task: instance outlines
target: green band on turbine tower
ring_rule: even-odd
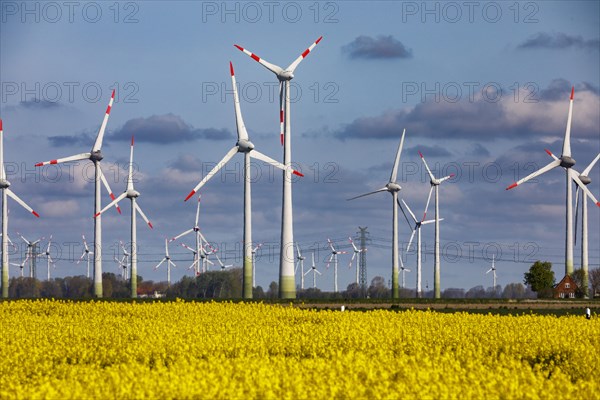
[[[279,290],[281,299],[295,299],[296,295],[295,280],[293,276],[280,276],[280,282],[281,284]]]
[[[253,279],[253,270],[252,257],[245,257],[243,267],[243,299],[253,299],[253,289],[252,285]]]

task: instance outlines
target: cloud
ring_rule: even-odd
[[[188,142],[200,139],[211,140],[224,140],[233,138],[232,133],[226,129],[206,128],[195,128],[186,122],[179,116],[169,113],[164,115],[155,115],[145,118],[141,117],[128,120],[123,127],[107,136],[110,140],[125,141],[130,140],[131,136],[135,136],[136,141],[160,144],[169,144],[179,142]]]
[[[435,139],[446,138],[475,140],[481,142],[499,139],[513,139],[528,135],[536,137],[560,136],[564,134],[568,108],[568,98],[570,94],[570,85],[560,79],[550,84],[548,89],[543,90],[530,103],[524,100],[532,93],[524,88],[519,95],[519,101],[515,101],[515,96],[510,91],[502,95],[498,101],[492,102],[486,99],[483,93],[478,93],[472,101],[466,98],[456,102],[430,100],[409,108],[387,110],[380,115],[360,117],[333,131],[333,136],[341,140],[356,139],[398,139],[405,127],[408,133]],[[597,137],[597,122],[600,117],[600,97],[595,89],[586,84],[575,89],[575,100],[576,116],[573,120],[572,130],[578,138],[590,138]]]
[[[18,102],[20,107],[31,110],[42,110],[57,109],[63,106],[57,102],[53,102],[46,100],[42,100],[35,98],[31,100],[22,101]]]
[[[88,134],[84,134],[72,136],[63,135],[61,136],[52,136],[47,138],[49,142],[52,147],[64,147],[77,145],[78,146],[91,146],[94,142],[95,138]]]
[[[424,156],[428,158],[433,157],[449,157],[453,155],[445,148],[438,145],[430,146],[424,145],[421,145],[406,149],[407,152],[416,154],[419,150]]]
[[[350,43],[342,47],[342,52],[352,59],[357,59],[361,58],[366,59],[383,59],[406,58],[412,58],[412,50],[405,47],[404,44],[396,39],[392,35],[386,36],[380,35],[375,38],[368,36],[363,35],[359,36]]]
[[[70,217],[74,214],[78,213],[80,209],[78,202],[74,200],[68,199],[70,200],[47,201],[39,205],[40,210],[40,214],[46,217]]]
[[[600,50],[600,39],[593,39],[585,40],[581,35],[575,36],[570,35],[560,32],[550,34],[543,32],[538,32],[517,46],[518,49],[534,49],[538,48],[553,49],[558,49],[577,48],[589,50]]]

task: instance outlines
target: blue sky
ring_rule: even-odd
[[[146,279],[163,280],[166,272],[151,270],[162,257],[162,241],[192,226],[196,204],[182,200],[208,170],[234,143],[235,124],[227,62],[234,63],[246,125],[255,144],[265,153],[281,160],[275,76],[234,48],[235,43],[284,68],[321,35],[323,40],[297,69],[293,83],[292,126],[293,158],[306,175],[294,185],[295,238],[305,250],[321,247],[317,257],[323,274],[318,287],[332,289],[333,272],[325,267],[327,237],[348,250],[347,237],[367,225],[373,239],[368,252],[369,280],[379,274],[389,279],[391,259],[391,197],[384,194],[347,203],[346,199],[386,184],[402,129],[407,129],[401,172],[402,195],[417,214],[422,213],[429,186],[417,152],[421,150],[436,173],[456,173],[457,177],[441,186],[442,288],[492,285],[485,273],[496,253],[499,285],[520,281],[533,260],[552,260],[557,277],[562,275],[564,254],[564,173],[553,171],[530,184],[506,193],[504,187],[549,161],[544,148],[560,154],[566,121],[570,86],[575,85],[573,153],[580,171],[600,152],[600,12],[598,2],[409,2],[106,2],[74,2],[71,9],[60,2],[1,2],[0,34],[0,115],[4,121],[5,157],[13,189],[43,216],[37,221],[11,201],[10,236],[22,231],[28,238],[55,235],[56,275],[70,275],[84,271],[68,259],[81,255],[80,234],[92,238],[93,184],[82,177],[86,164],[35,172],[34,162],[89,151],[113,87],[118,93],[108,125],[103,160],[115,194],[124,190],[129,138],[135,132],[138,202],[156,227],[152,232],[139,224],[140,272]],[[201,227],[207,239],[218,244],[225,257],[238,264],[242,227],[241,156],[229,171],[202,190]],[[264,165],[257,163],[253,196],[254,240],[265,243],[257,265],[257,283],[265,287],[278,276],[277,256],[280,225],[281,178]],[[127,241],[129,220],[127,210],[122,217],[111,213],[104,218],[105,270],[115,272],[111,254],[119,239]],[[599,209],[590,205],[590,266],[600,265]],[[433,285],[433,228],[422,229],[426,251],[422,281]],[[189,273],[190,255],[175,245],[176,278]],[[345,288],[355,277],[346,254],[340,257],[340,287]],[[409,286],[414,287],[415,252],[403,253]],[[404,248],[411,231],[401,218],[400,238]],[[598,196],[599,168],[595,168],[590,189]],[[10,259],[19,262],[23,246]],[[579,246],[575,247],[575,266],[579,265]]]

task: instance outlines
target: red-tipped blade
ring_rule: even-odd
[[[2,119],[0,119],[0,131],[2,131],[3,130],[2,125]]]
[[[234,76],[234,69],[231,61],[230,64],[230,72],[231,76]]]
[[[98,217],[101,213],[96,213],[94,216],[94,218]]]
[[[284,144],[284,135],[282,132],[280,135],[280,140],[282,147]]]
[[[40,217],[38,213],[34,211],[32,211],[32,214],[37,217],[39,218]],[[0,129],[1,127],[1,122],[0,124]]]
[[[115,97],[115,89],[113,89],[111,97],[113,100]]]
[[[134,146],[134,137],[132,134],[131,142],[131,146]]]
[[[597,202],[596,204],[599,208],[600,206],[600,202]]]
[[[573,85],[571,93],[570,100],[573,100],[574,98],[574,87]]]
[[[421,158],[423,158],[423,156],[421,152],[419,150],[418,153]]]
[[[188,199],[190,198],[197,192],[194,190],[192,190],[185,199],[184,201],[190,200]]]
[[[505,189],[508,190],[515,188],[517,185],[517,184],[516,182],[512,184]]]
[[[43,162],[38,162],[40,163],[36,163],[35,166],[36,167],[38,167],[43,166]]]
[[[451,178],[455,176],[455,175],[456,174],[452,173],[448,176]]]
[[[242,50],[243,52],[244,48],[236,44],[234,44],[234,47],[238,48],[241,52]]]
[[[548,155],[552,156],[553,155],[551,151],[547,149],[545,149],[545,151]]]
[[[302,177],[303,177],[305,176],[301,173],[295,170],[291,171],[294,173],[292,174]]]
[[[317,44],[322,40],[323,36],[320,36],[316,41],[315,43]]]
[[[152,229],[153,229],[153,225],[149,222],[148,223],[149,227]]]

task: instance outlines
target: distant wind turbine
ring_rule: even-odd
[[[398,220],[397,207],[400,207],[401,211],[404,213],[398,197],[398,193],[401,189],[401,187],[397,182],[397,176],[399,164],[405,136],[405,130],[404,128],[397,151],[389,182],[383,187],[375,191],[364,194],[348,199],[351,200],[381,192],[389,192],[392,196],[393,209],[392,228],[392,298],[395,299],[399,298],[399,289],[398,285],[399,271],[399,260],[398,237]]]
[[[115,91],[113,90],[104,118],[93,146],[90,152],[75,155],[63,158],[37,163],[36,167],[53,164],[57,164],[74,161],[89,160],[93,162],[95,169],[95,190],[94,207],[95,213],[99,213],[102,209],[101,202],[101,182],[104,184],[112,200],[116,199],[115,198],[105,177],[101,170],[100,161],[104,158],[101,150],[105,131],[113,104],[115,95]],[[102,246],[102,239],[101,218],[94,218],[94,296],[100,298],[103,296],[102,281],[102,256],[101,252]],[[117,204],[114,204],[120,214],[121,211]]]
[[[2,260],[2,278],[1,276],[2,294],[2,298],[8,298],[9,290],[9,268],[8,245],[8,207],[7,198],[10,197],[24,208],[35,216],[39,218],[39,214],[36,212],[22,200],[9,188],[11,184],[7,179],[4,163],[3,130],[2,118],[0,121],[0,190],[2,190],[2,236],[1,240]]]
[[[304,275],[307,275],[312,272],[313,274],[313,288],[316,289],[316,275],[322,275],[321,272],[318,271],[316,267],[314,254],[314,250],[312,253],[312,260],[311,269],[307,270]]]
[[[103,209],[95,214],[94,218],[98,217],[104,212],[125,198],[131,199],[131,223],[130,227],[131,233],[131,265],[130,280],[131,298],[137,298],[137,215],[138,212],[151,230],[153,226],[137,202],[137,199],[141,194],[135,190],[133,179],[133,163],[134,137],[132,136],[131,140],[128,176],[126,190]]]
[[[434,298],[438,299],[441,298],[440,277],[440,245],[439,224],[440,220],[439,205],[439,187],[442,183],[455,176],[451,174],[445,177],[439,179],[435,178],[428,166],[424,157],[419,150],[419,154],[425,166],[430,178],[430,184],[431,186],[427,203],[428,205],[430,200],[432,191],[435,189],[435,232],[434,255]]]
[[[357,256],[363,251],[362,249],[358,249],[354,243],[351,237],[349,237],[350,244],[351,244],[353,249],[353,253],[351,259],[349,263],[349,268],[351,268],[355,259],[356,259],[356,283],[359,284],[359,264],[360,258]]]
[[[78,265],[85,257],[87,260],[87,278],[90,278],[90,255],[93,255],[93,251],[92,253],[89,248],[84,235],[82,235],[84,247],[84,250],[81,256],[77,262]]]
[[[327,269],[333,260],[334,268],[334,293],[338,293],[338,254],[346,254],[346,251],[340,251],[334,248],[332,241],[329,239],[327,239],[329,247],[330,247],[331,251],[331,255],[327,263]]]
[[[46,250],[37,254],[38,258],[39,257],[41,256],[46,258],[47,260],[47,280],[50,281],[50,267],[51,263],[55,269],[55,263],[51,256],[50,251],[50,249],[52,241],[52,234],[49,239],[48,244]]]
[[[495,291],[496,285],[497,276],[496,274],[495,259],[495,255],[493,255],[492,259],[492,263],[491,267],[487,272],[486,270],[486,274],[490,272],[492,272],[493,276],[493,288]]]
[[[302,256],[298,243],[296,242],[297,255],[296,258],[297,260],[295,274],[300,267],[301,284],[301,288],[303,291],[304,287],[304,261],[306,257]]]
[[[154,270],[158,269],[164,262],[167,262],[166,266],[167,270],[167,283],[169,287],[171,284],[171,266],[176,267],[176,265],[171,259],[170,254],[169,256],[168,244],[169,242],[167,238],[165,238],[165,256],[154,268]]]

